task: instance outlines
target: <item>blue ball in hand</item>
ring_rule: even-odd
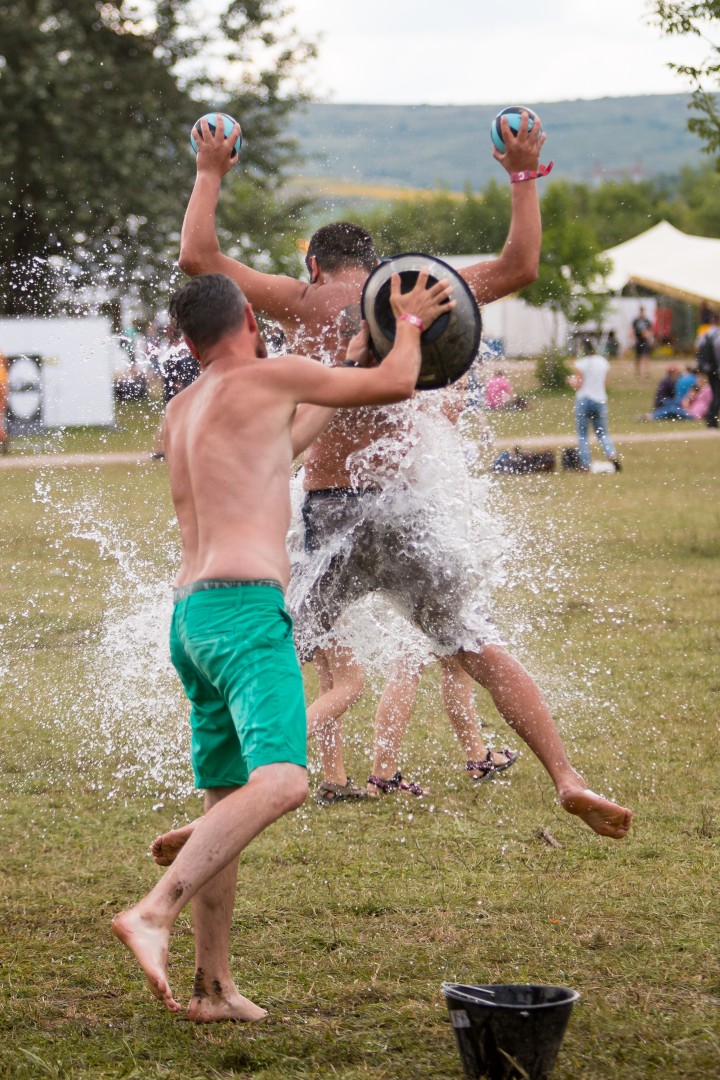
[[[211,133],[215,133],[217,125],[217,120],[218,112],[207,113],[194,124],[190,134],[190,140],[193,151],[197,154],[198,150],[198,144],[196,138],[196,133],[199,134],[201,121],[203,119],[207,120]],[[230,115],[223,113],[219,113],[222,117],[225,137],[227,138],[231,133],[234,126],[237,122]],[[233,155],[238,157],[242,144],[242,135],[240,132],[234,147]]]
[[[532,109],[520,106],[513,106],[504,109],[494,118],[491,124],[491,135],[493,144],[500,153],[504,153],[506,149],[502,136],[501,121],[503,117],[507,118],[511,130],[517,133],[521,125],[523,112],[527,112],[529,117],[528,126],[529,131],[539,119]]]

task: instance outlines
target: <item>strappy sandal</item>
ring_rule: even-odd
[[[485,759],[482,761],[467,761],[465,767],[466,771],[472,773],[476,772],[481,774],[476,776],[472,776],[471,780],[476,783],[490,778],[496,773],[501,772],[509,768],[514,764],[518,757],[518,753],[505,748],[501,751],[493,751],[488,749]],[[493,753],[501,753],[505,759],[502,763],[498,764],[493,761]]]
[[[327,781],[322,781],[315,792],[314,801],[321,805],[328,805],[336,802],[347,801],[355,801],[369,798],[368,792],[364,789],[353,784],[348,776],[345,785],[340,785]]]
[[[409,782],[403,779],[402,775],[398,770],[391,779],[387,779],[371,775],[368,779],[368,784],[373,784],[381,793],[390,793],[400,791],[419,797],[429,794],[429,789],[423,788],[420,784],[413,782]]]

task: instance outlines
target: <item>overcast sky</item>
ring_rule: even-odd
[[[696,38],[667,38],[647,22],[648,0],[468,0],[291,0],[295,10],[294,22],[304,35],[319,36],[320,55],[314,70],[313,86],[318,95],[331,101],[418,104],[512,104],[571,99],[687,91],[689,84],[668,70],[666,62],[695,63],[708,55],[709,48]]]

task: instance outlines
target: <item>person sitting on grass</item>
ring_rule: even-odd
[[[675,385],[681,373],[680,367],[675,364],[670,364],[667,368],[665,374],[658,384],[656,388],[653,407],[656,409],[660,408],[668,401],[672,400],[675,394]]]
[[[685,373],[679,375],[675,381],[672,398],[667,399],[650,413],[641,415],[638,419],[644,422],[659,420],[689,420],[695,418],[685,406],[687,396],[697,383],[697,372],[693,367],[687,366]]]
[[[498,369],[489,379],[485,388],[485,404],[487,409],[492,411],[501,410],[518,410],[527,408],[528,402],[526,398],[514,395],[513,388],[504,371]]]
[[[683,400],[683,407],[688,413],[691,418],[698,420],[706,420],[713,397],[713,392],[706,375],[698,373],[696,383],[687,394]]]

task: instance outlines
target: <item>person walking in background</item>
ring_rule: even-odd
[[[707,427],[718,428],[720,411],[720,328],[718,324],[720,317],[716,314],[711,314],[709,328],[698,338],[696,355],[699,371],[706,376],[711,390],[712,396],[705,420]]]
[[[575,372],[566,380],[576,390],[575,417],[581,470],[590,471],[591,456],[588,437],[589,425],[592,424],[606,458],[612,462],[616,471],[620,471],[621,467],[616,451],[608,430],[608,416],[606,382],[609,365],[608,360],[594,351],[593,343],[587,339],[583,342],[584,355],[575,361]]]
[[[8,441],[6,416],[8,393],[8,377],[7,362],[5,357],[0,351],[0,453],[6,453],[8,449]]]
[[[652,336],[652,325],[646,316],[644,307],[640,306],[638,315],[631,325],[635,336],[635,375],[648,374],[648,369],[647,361],[651,354],[653,341]]]

